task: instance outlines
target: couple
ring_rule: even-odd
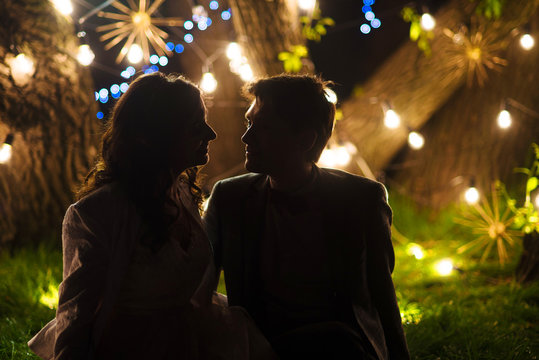
[[[339,171],[319,168],[315,165],[331,134],[335,109],[325,96],[325,83],[315,76],[278,76],[260,80],[245,87],[253,103],[246,114],[248,128],[242,138],[246,145],[246,167],[252,173],[216,183],[203,221],[200,217],[201,191],[196,182],[196,166],[207,163],[208,143],[217,136],[206,122],[206,111],[200,90],[184,77],[155,73],[137,78],[116,104],[103,139],[100,161],[86,179],[77,202],[67,209],[62,231],[64,270],[56,316],[28,344],[43,359],[304,359],[409,359],[391,276],[395,260],[390,238],[391,213],[383,185]],[[220,268],[224,270],[229,306],[215,291]]]

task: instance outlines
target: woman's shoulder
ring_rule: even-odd
[[[90,216],[99,218],[113,216],[132,206],[125,190],[119,183],[114,182],[112,183],[106,184],[88,194],[69,207]]]

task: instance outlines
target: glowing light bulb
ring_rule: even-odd
[[[335,151],[334,152],[336,157],[336,165],[340,166],[344,166],[348,165],[351,159],[351,157],[347,150],[348,149],[344,146],[340,146],[333,150]]]
[[[29,57],[22,53],[21,53],[14,57],[10,55],[6,56],[6,61],[10,66],[11,70],[11,74],[15,82],[19,85],[24,85],[30,80],[33,75],[35,71],[34,61]]]
[[[70,0],[52,0],[52,2],[54,6],[60,13],[64,15],[68,15],[72,13],[73,11],[73,7]]]
[[[474,204],[478,202],[480,197],[478,190],[474,187],[472,186],[465,191],[464,196],[465,199],[468,204]]]
[[[416,150],[420,149],[424,146],[424,142],[425,142],[424,138],[420,133],[413,131],[409,133],[408,138],[408,142],[410,146],[411,147]]]
[[[90,65],[93,61],[95,57],[95,55],[88,44],[83,44],[81,45],[80,45],[78,50],[77,59],[81,65],[86,66]]]
[[[421,28],[426,31],[430,31],[433,30],[436,24],[436,22],[434,18],[428,13],[424,13],[421,17],[420,24]]]
[[[534,47],[535,42],[533,37],[529,34],[523,34],[520,39],[520,43],[523,49],[528,50],[529,50]]]
[[[332,167],[336,166],[337,163],[337,159],[336,155],[333,150],[329,148],[325,148],[322,153],[318,162],[321,165],[325,167]]]
[[[227,58],[231,60],[240,59],[241,57],[242,52],[241,51],[241,47],[235,42],[231,42],[227,47],[226,54]]]
[[[337,99],[337,95],[332,89],[328,88],[325,88],[325,96],[328,102],[335,104],[337,104],[338,98]]]
[[[200,81],[200,86],[203,91],[207,93],[213,93],[216,89],[218,84],[217,81],[214,76],[211,72],[207,72],[202,75],[201,83]]]
[[[128,61],[131,63],[135,64],[140,62],[143,58],[143,52],[141,47],[137,44],[132,44],[128,52],[127,57]]]
[[[12,147],[10,144],[4,143],[0,148],[0,163],[5,164],[3,163],[7,163],[11,158],[12,154]]]
[[[422,248],[420,245],[412,243],[408,246],[407,251],[408,254],[415,257],[415,258],[419,260],[424,258],[424,253]]]
[[[398,114],[393,110],[392,109],[388,109],[385,114],[384,122],[385,126],[391,129],[399,128],[400,124],[400,118]]]
[[[298,4],[299,8],[305,11],[313,11],[316,4],[316,0],[298,0]]]
[[[436,263],[435,266],[436,271],[442,276],[447,276],[451,274],[454,267],[452,262],[451,259],[443,259]]]
[[[506,129],[510,127],[512,123],[512,121],[510,113],[506,110],[502,110],[498,115],[497,120],[498,126],[503,129]]]
[[[241,65],[239,68],[239,74],[240,78],[244,81],[251,81],[254,77],[253,71],[252,70],[249,64],[246,63],[246,64]]]

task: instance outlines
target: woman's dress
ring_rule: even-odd
[[[100,359],[262,359],[271,359],[275,358],[270,346],[247,313],[240,307],[226,307],[212,302],[212,294],[215,287],[216,277],[210,245],[203,230],[199,214],[187,186],[183,186],[174,198],[176,205],[169,208],[171,212],[179,210],[179,216],[171,228],[170,237],[157,251],[153,251],[141,241],[142,225],[136,227],[136,240],[124,249],[129,256],[120,270],[114,271],[122,273],[112,296],[105,294],[101,297],[111,302],[109,315],[102,323],[102,330],[96,331],[94,323],[92,340],[88,339],[93,358]],[[78,328],[80,321],[74,320],[72,326],[64,320],[75,317],[57,313],[57,320],[64,325],[56,330],[55,339],[70,338],[71,327]],[[54,353],[59,354],[58,358],[73,358],[69,341],[56,341]],[[104,284],[108,279],[93,279],[97,283],[101,280],[103,289],[111,288]],[[121,254],[121,241],[116,244],[116,253]],[[69,234],[64,234],[64,247],[69,240]],[[81,342],[81,337],[73,337],[73,342]],[[130,221],[141,221],[132,215]],[[62,309],[62,295],[58,308]],[[101,300],[96,303],[103,310]],[[39,339],[34,339],[30,342],[39,343]],[[50,358],[37,351],[44,358]],[[114,263],[114,255],[109,260]],[[112,264],[104,264],[108,269]],[[69,289],[64,289],[64,293],[69,293]]]

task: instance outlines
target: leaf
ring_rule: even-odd
[[[526,187],[526,192],[529,193],[534,190],[538,186],[539,182],[537,177],[530,177],[527,182]]]
[[[320,24],[329,26],[333,26],[335,25],[335,21],[331,18],[329,17],[325,17],[319,21]]]
[[[288,52],[280,52],[278,55],[278,59],[281,61],[285,61],[289,59],[290,58],[292,54]]]
[[[410,7],[404,7],[401,12],[401,15],[404,21],[406,22],[410,22],[413,20],[415,13],[415,11]]]
[[[293,54],[299,57],[306,57],[308,54],[308,50],[306,46],[301,45],[297,45],[293,47]]]
[[[412,22],[410,28],[410,39],[413,41],[417,41],[419,37],[421,32],[421,28],[419,23],[417,22]]]
[[[319,24],[317,24],[314,28],[314,29],[317,33],[321,35],[325,35],[327,32],[327,31],[323,25]]]

